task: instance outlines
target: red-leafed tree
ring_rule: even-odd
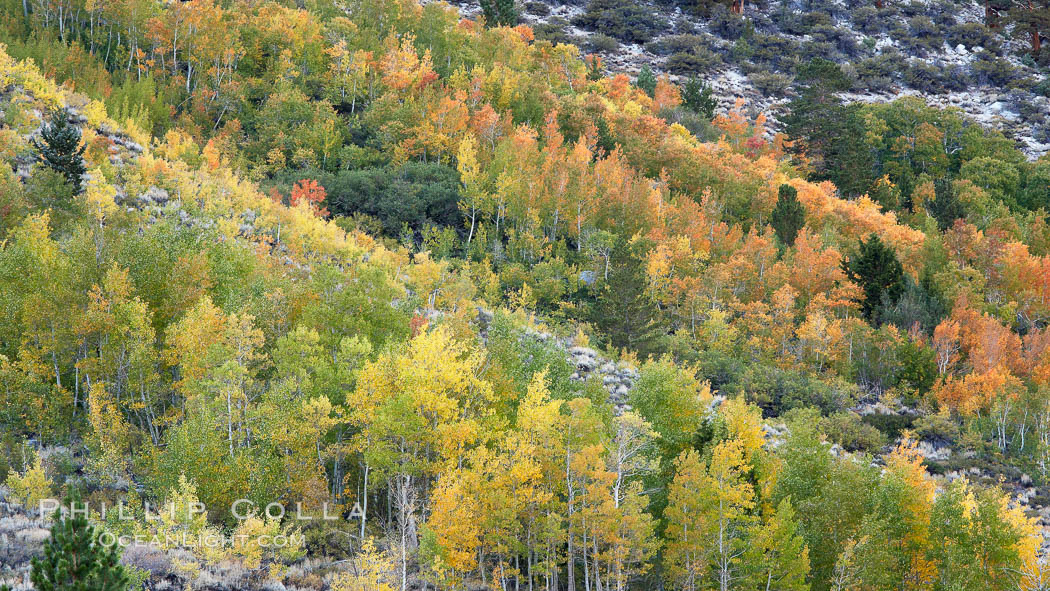
[[[309,204],[310,208],[320,216],[326,216],[330,213],[322,205],[326,197],[326,191],[316,180],[310,179],[303,179],[296,182],[291,191],[290,202],[293,207],[304,201]]]

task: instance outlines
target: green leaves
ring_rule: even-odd
[[[936,589],[957,589],[963,591],[1016,589],[1022,568],[1021,559],[1016,548],[1021,539],[1021,533],[1002,511],[1000,494],[986,490],[973,491],[965,480],[957,480],[947,487],[934,503],[931,521],[931,542],[928,557],[939,565],[934,580]]]
[[[713,92],[712,88],[697,78],[689,78],[682,87],[681,92],[683,103],[685,107],[709,120],[713,118],[717,102],[713,96]]]
[[[750,532],[748,547],[743,560],[748,567],[747,582],[749,588],[758,589],[779,589],[785,591],[808,591],[809,586],[806,580],[810,570],[809,551],[800,535],[797,514],[792,506],[789,498],[784,498],[777,506],[774,512],[761,523],[754,526]]]
[[[788,135],[799,142],[793,149],[812,160],[815,180],[831,180],[844,196],[857,196],[866,192],[873,181],[874,160],[871,151],[858,140],[865,137],[865,121],[858,105],[844,105],[835,93],[849,87],[837,65],[817,59],[802,70],[808,84],[805,90],[789,104],[789,113],[783,120]]]

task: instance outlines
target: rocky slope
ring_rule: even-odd
[[[742,99],[752,115],[763,112],[772,117],[772,124],[794,92],[794,65],[808,58],[821,57],[838,62],[855,81],[854,88],[842,95],[845,100],[872,103],[891,101],[902,96],[921,95],[932,105],[957,108],[981,124],[997,128],[1016,140],[1022,150],[1033,159],[1050,151],[1050,88],[1046,71],[1025,54],[1027,44],[984,26],[984,6],[973,0],[890,1],[878,10],[851,0],[779,0],[747,5],[742,18],[719,9],[706,18],[680,5],[640,0],[624,0],[624,5],[634,2],[653,17],[651,39],[643,43],[608,26],[584,28],[587,2],[529,1],[521,3],[521,21],[534,27],[538,37],[578,44],[584,52],[600,54],[608,70],[635,76],[645,64],[676,79],[698,76],[711,86],[723,111]],[[470,18],[481,15],[478,0],[449,0]]]

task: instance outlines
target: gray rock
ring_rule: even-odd
[[[597,356],[597,352],[595,350],[585,347],[575,346],[570,348],[568,352],[572,355],[576,357],[588,357],[593,358]]]
[[[477,323],[483,327],[488,327],[494,319],[494,313],[479,306],[477,309]],[[255,214],[249,209],[242,217],[247,218],[247,212],[252,212],[252,221],[254,221]]]
[[[139,196],[139,200],[148,204],[149,203],[163,204],[168,202],[170,198],[168,191],[164,189],[154,186],[152,186]]]

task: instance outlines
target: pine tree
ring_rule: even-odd
[[[777,236],[784,245],[793,246],[798,234],[805,222],[805,210],[797,198],[797,190],[790,185],[784,184],[779,187],[777,203],[772,213],[770,222]]]
[[[863,116],[858,105],[846,105],[837,94],[849,89],[852,84],[839,65],[828,60],[817,58],[799,67],[798,80],[804,88],[788,105],[789,112],[783,119],[787,136],[800,141],[792,146],[793,151],[803,153],[812,160],[815,180],[831,180],[844,196],[857,196],[867,192],[873,182],[874,159],[870,150],[857,142],[856,138],[863,138],[866,130]]]
[[[513,0],[481,0],[480,4],[485,17],[485,21],[488,26],[513,26],[517,24],[518,18],[518,14]]]
[[[1050,33],[1050,0],[1012,0],[1007,6],[1007,22],[1014,24],[1013,31],[1014,35],[1029,43],[1031,56],[1039,61],[1042,50],[1042,37]]]
[[[645,266],[632,245],[621,242],[613,250],[611,256],[611,270],[606,281],[601,285],[593,311],[593,322],[607,335],[612,346],[636,351],[642,356],[658,353],[664,344],[662,338],[666,333],[661,312],[648,291],[648,283],[645,273]]]
[[[647,63],[641,69],[636,80],[636,86],[646,92],[649,96],[653,96],[657,83],[656,77]]]
[[[587,68],[587,79],[590,81],[596,81],[601,80],[604,76],[604,64],[602,58],[596,54],[590,54],[585,57],[585,61]]]
[[[73,189],[74,196],[82,192],[82,177],[86,170],[83,157],[85,146],[80,145],[81,139],[81,133],[78,127],[70,124],[70,114],[66,108],[52,113],[49,123],[44,125],[40,135],[45,144],[41,144],[34,139],[32,144],[40,153],[41,158],[47,166],[62,174]]]
[[[952,226],[956,219],[964,217],[966,213],[962,204],[958,199],[949,179],[940,179],[934,183],[935,193],[934,199],[927,204],[927,209],[930,215],[937,221],[939,229],[943,231]]]
[[[126,570],[119,564],[120,552],[116,546],[106,547],[101,543],[100,533],[87,521],[85,505],[80,502],[79,495],[75,492],[66,498],[65,505],[71,509],[69,516],[61,516],[61,509],[56,511],[50,539],[45,544],[43,557],[33,558],[30,577],[32,584],[37,591],[126,591],[131,584]]]
[[[875,312],[881,305],[884,298],[890,302],[895,302],[904,291],[904,277],[903,268],[893,249],[881,241],[877,235],[872,234],[867,241],[861,240],[856,256],[842,261],[842,269],[850,280],[858,284],[863,289],[864,299],[860,301],[863,315],[871,322],[877,321]]]
[[[685,107],[709,120],[714,117],[714,113],[717,103],[713,96],[713,91],[711,87],[696,78],[690,78],[683,86],[681,90],[683,103]]]

